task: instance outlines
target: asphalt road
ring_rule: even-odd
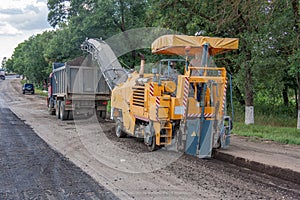
[[[0,178],[0,199],[118,199],[116,196],[99,184],[88,175],[69,161],[59,153],[53,150],[27,125],[8,109],[3,102],[0,105]]]

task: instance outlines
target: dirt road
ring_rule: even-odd
[[[59,152],[95,179],[101,185],[105,187],[121,199],[300,199],[300,185],[243,168],[213,159],[199,159],[174,152],[169,152],[162,149],[154,152],[148,152],[142,143],[133,138],[116,138],[113,131],[113,124],[109,122],[98,123],[95,116],[88,119],[76,119],[72,121],[60,121],[54,116],[48,115],[44,99],[34,95],[22,95],[19,80],[13,79],[0,82],[0,102],[7,105],[15,114],[33,128],[36,133],[54,149]]]

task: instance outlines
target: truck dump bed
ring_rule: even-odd
[[[81,95],[110,95],[110,90],[96,62],[92,61],[91,56],[88,56],[86,59],[78,58],[72,61],[65,63],[53,63],[53,77],[52,82],[53,80],[52,86],[53,94],[58,96]]]

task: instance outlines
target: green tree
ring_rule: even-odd
[[[62,23],[67,21],[70,13],[70,7],[69,7],[71,0],[48,0],[47,4],[48,6],[49,11],[48,16],[48,20],[49,24],[53,27],[57,27],[58,26]]]
[[[6,63],[7,61],[7,57],[3,57],[1,64],[1,68],[5,68]]]
[[[52,63],[55,62],[65,62],[74,58],[77,57],[82,54],[82,51],[80,50],[80,46],[85,37],[81,37],[75,32],[70,29],[72,28],[66,27],[65,28],[56,30],[56,31],[52,33],[52,37],[47,44],[46,48],[45,46],[44,56],[47,61]]]
[[[7,71],[7,72],[11,73],[9,72],[14,72],[13,67],[14,69],[13,64],[14,66],[13,61],[10,57],[9,60],[8,58],[5,64],[5,67]]]
[[[12,67],[11,65],[11,70],[17,73],[25,76],[28,80],[28,81],[32,82],[36,84],[42,84],[43,80],[47,77],[51,69],[51,68],[44,56],[45,49],[47,45],[51,39],[52,32],[44,32],[43,34],[39,34],[31,37],[18,45],[15,49],[13,55],[11,59]]]
[[[23,43],[17,44],[19,45],[15,48],[11,59],[12,59],[13,67],[12,71],[13,71],[21,75],[24,75],[25,69],[25,63],[23,62],[25,59],[27,50],[26,46],[26,42],[21,42]]]
[[[61,27],[49,51],[47,51],[47,56],[50,57],[57,52],[63,59],[72,58],[72,55],[77,55],[78,53],[72,48],[67,45],[64,47],[64,51],[57,51],[57,44],[62,44],[62,39],[67,38],[68,43],[73,47],[78,48],[78,41],[83,42],[84,38],[88,37],[91,38],[101,38],[106,39],[121,32],[134,28],[144,26],[145,15],[148,5],[146,0],[139,1],[131,0],[89,0],[91,1],[77,0],[71,1],[68,10],[67,16],[61,17],[61,10],[65,10],[68,1],[56,1],[52,0],[50,5],[49,1],[47,6],[51,9],[48,18],[50,23],[55,22],[53,25],[58,25]],[[121,59],[125,60],[129,65],[134,66],[135,64],[136,54],[134,50],[130,54],[124,55]],[[134,49],[129,46],[135,41],[126,41],[125,43],[129,45],[128,49]],[[131,40],[128,36],[126,40]],[[54,58],[60,56],[52,56]],[[124,33],[124,34],[126,38],[126,33]]]
[[[298,0],[292,0],[291,2],[292,6],[292,10],[293,16],[292,14],[293,24],[292,22],[293,27],[294,43],[291,54],[290,54],[289,58],[291,70],[295,74],[297,79],[298,91],[298,104],[297,106],[298,112],[297,129],[300,129],[300,43],[300,1]]]

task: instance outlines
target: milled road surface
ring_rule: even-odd
[[[59,153],[53,150],[27,125],[14,114],[11,110],[0,103],[0,189],[0,199],[118,199],[116,196],[99,184],[79,168],[69,161]]]
[[[300,199],[300,185],[290,182],[213,159],[201,159],[172,152],[168,152],[162,149],[155,152],[147,152],[143,143],[133,138],[117,138],[113,130],[114,124],[110,122],[104,122],[98,125],[93,118],[70,121],[58,121],[55,116],[48,115],[45,100],[40,98],[36,95],[21,95],[19,80],[6,80],[0,83],[0,100],[8,105],[14,113],[32,127],[36,133],[54,149],[59,152],[95,179],[99,184],[103,185],[121,199],[234,199]]]

